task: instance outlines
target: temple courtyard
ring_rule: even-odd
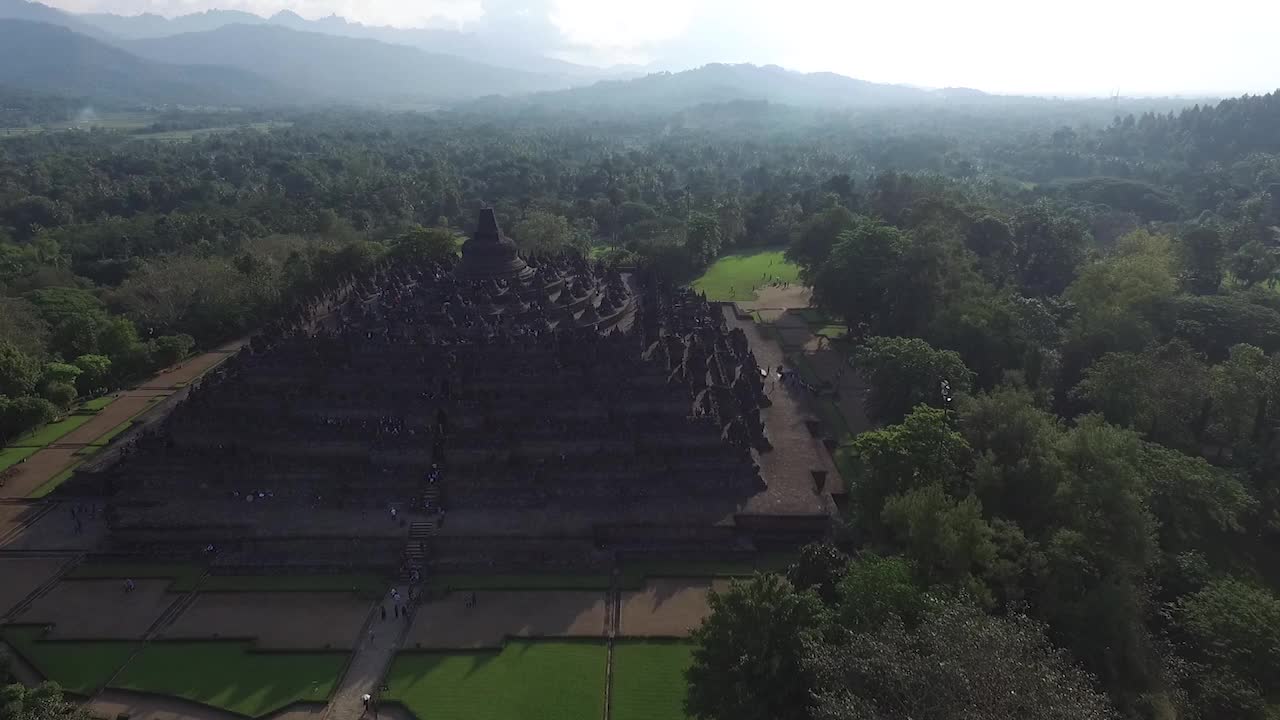
[[[800,544],[823,536],[843,492],[811,397],[773,381],[772,369],[794,360],[759,316],[808,302],[802,289],[765,284],[738,303],[713,304],[688,291],[581,262],[520,259],[491,216],[483,215],[458,267],[397,271],[340,289],[249,340],[140,386],[137,393],[163,393],[166,402],[122,405],[131,427],[87,455],[49,462],[75,468],[43,497],[0,500],[0,638],[20,680],[57,680],[102,718],[361,718],[365,693],[392,718],[679,719],[693,631],[708,613],[707,594],[756,571],[778,571]],[[706,281],[716,293],[758,264],[794,279],[779,257],[737,258]]]

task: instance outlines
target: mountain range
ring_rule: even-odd
[[[0,85],[54,95],[132,103],[196,105],[260,105],[273,103],[291,95],[277,85],[253,73],[235,68],[204,65],[155,63],[65,27],[23,20],[0,19]]]
[[[805,74],[771,66],[713,64],[681,72],[612,79],[607,71],[491,47],[486,37],[450,30],[373,27],[333,17],[312,21],[286,11],[267,18],[237,11],[215,10],[168,19],[157,15],[72,14],[28,0],[0,0],[0,20],[0,35],[0,84],[36,91],[150,104],[249,105],[333,102],[402,107],[430,107],[470,102],[470,110],[556,109],[635,111],[666,111],[708,103],[745,100],[814,107],[876,107],[925,103],[985,96],[969,90],[932,91],[863,81],[830,73]]]

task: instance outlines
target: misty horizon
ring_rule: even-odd
[[[612,3],[606,6],[580,0],[436,0],[419,4],[385,0],[355,4],[330,0],[51,0],[47,4],[72,13],[150,14],[173,18],[215,10],[247,12],[265,19],[286,11],[311,21],[335,17],[366,26],[459,31],[498,48],[604,69],[626,66],[634,72],[682,71],[712,63],[774,65],[804,73],[829,72],[862,80],[924,88],[970,88],[994,94],[1058,97],[1215,97],[1268,93],[1280,86],[1280,51],[1263,33],[1280,19],[1280,7],[1230,0],[1208,17],[1145,0],[1120,7],[1094,0],[1073,7],[1070,17],[995,0],[961,9],[930,1],[919,7],[863,7],[804,0],[779,8],[764,2],[654,0],[644,4]]]

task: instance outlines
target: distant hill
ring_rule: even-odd
[[[44,23],[66,27],[82,34],[102,39],[108,34],[95,24],[84,20],[79,16],[36,2],[25,0],[0,0],[0,19],[10,19]]]
[[[447,102],[487,95],[532,92],[569,87],[572,81],[562,76],[540,74],[495,67],[444,54],[430,53],[408,46],[308,32],[300,32],[273,25],[228,25],[211,31],[129,41],[125,46],[139,55],[159,62],[226,66],[256,72],[284,86],[309,94],[338,101],[391,103],[400,102]]]
[[[668,112],[704,104],[740,101],[760,101],[802,107],[877,107],[938,102],[948,99],[949,94],[903,86],[868,82],[830,73],[801,73],[774,66],[713,64],[679,73],[658,73],[627,81],[602,81],[590,86],[508,100],[485,100],[467,107],[474,109],[558,108],[583,111],[602,110],[650,112]],[[976,91],[964,91],[965,98],[988,97]]]
[[[621,73],[567,62],[529,52],[520,52],[478,34],[439,28],[401,28],[366,25],[334,16],[311,21],[287,10],[267,18],[241,11],[210,10],[170,18],[148,13],[130,16],[99,13],[66,16],[123,40],[151,39],[195,32],[207,32],[231,25],[271,25],[299,31],[370,40],[414,47],[428,52],[452,55],[489,65],[530,72],[596,79],[625,76]],[[28,5],[25,0],[0,0],[0,3],[21,2]]]
[[[19,20],[0,19],[0,84],[41,93],[134,103],[200,105],[247,105],[282,102],[295,95],[249,72],[232,68],[167,64],[146,60],[95,39],[55,25]]]
[[[209,10],[202,12],[188,14],[170,19],[160,15],[150,13],[128,16],[100,13],[90,13],[73,16],[84,22],[90,24],[115,37],[126,40],[165,36],[184,33],[209,31],[231,24],[265,24],[267,20],[251,13],[231,10]]]

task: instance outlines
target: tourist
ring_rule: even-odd
[[[385,621],[386,618],[385,605],[381,605],[383,606],[380,606],[381,614],[381,621]]]

